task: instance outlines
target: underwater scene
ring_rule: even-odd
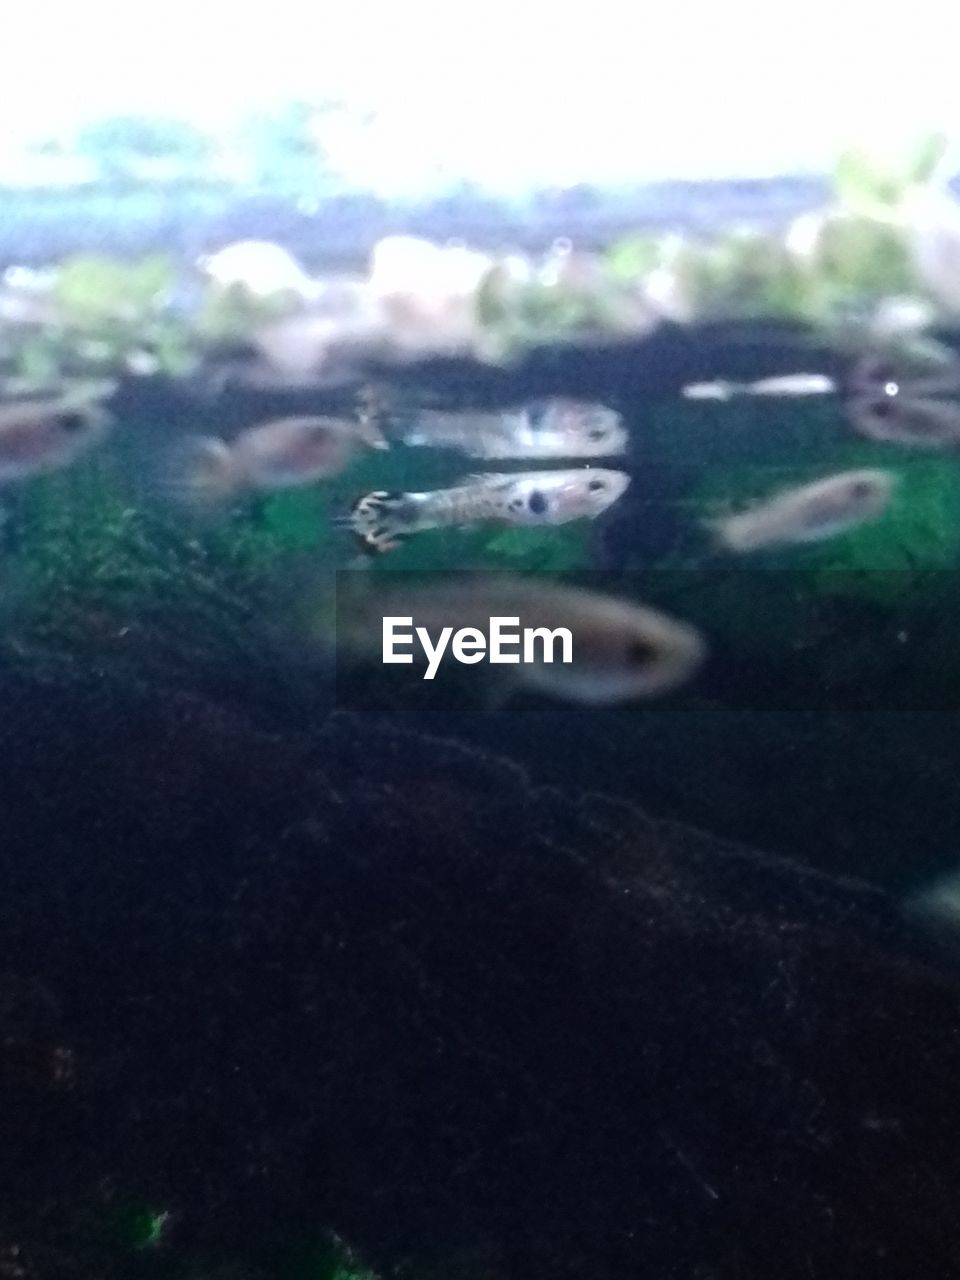
[[[610,204],[586,186],[508,207],[469,190],[424,209],[341,193],[302,197],[197,187],[166,223],[144,196],[144,156],[210,167],[188,140],[124,120],[86,139],[107,175],[59,192],[0,190],[0,1280],[842,1280],[960,1276],[960,213],[947,139],[926,134],[892,157],[849,147],[822,180],[669,185]]]

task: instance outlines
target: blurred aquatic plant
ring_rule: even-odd
[[[875,148],[850,147],[843,150],[838,157],[833,170],[833,185],[838,202],[847,209],[873,209],[897,204],[911,185],[931,182],[948,151],[949,139],[945,133],[933,131],[894,145],[888,145],[882,150]]]
[[[176,282],[177,269],[173,260],[164,254],[153,254],[131,263],[123,263],[107,256],[89,254],[68,259],[58,270],[52,294],[61,310],[65,323],[80,327],[93,327],[111,321],[134,324],[161,309],[166,295]]]
[[[211,281],[207,286],[197,312],[195,325],[198,336],[211,340],[249,339],[260,326],[285,317],[298,304],[299,298],[282,291],[273,294],[257,295],[238,285],[226,285]]]
[[[510,254],[493,260],[463,248],[444,248],[408,236],[388,237],[373,248],[367,284],[373,298],[399,309],[388,349],[401,362],[415,355],[463,347],[494,363],[508,362],[528,348],[558,340],[594,342],[621,336],[644,336],[663,321],[691,322],[754,317],[789,318],[846,334],[857,317],[892,294],[926,294],[911,248],[911,194],[934,181],[946,154],[946,138],[932,133],[882,153],[850,148],[839,155],[834,171],[834,205],[785,229],[730,228],[702,238],[646,233],[625,236],[601,254],[585,253],[562,241],[539,260]],[[145,346],[160,369],[177,373],[189,367],[190,352],[206,343],[249,341],[260,327],[312,305],[300,288],[281,288],[261,295],[210,276],[192,283],[196,297],[185,310],[174,305],[182,269],[163,253],[125,263],[105,254],[81,254],[64,262],[54,274],[50,299],[59,311],[52,348],[54,363],[71,337],[92,336],[102,342],[101,363],[122,358],[134,343]],[[49,360],[51,347],[27,346],[19,356],[25,374]],[[454,291],[462,305],[455,315],[438,308],[440,288]],[[423,322],[415,341],[408,334],[411,316]],[[399,275],[395,260],[402,249],[406,255]]]
[[[854,305],[893,294],[907,294],[916,287],[904,233],[898,226],[863,216],[842,212],[823,219],[805,267],[808,283],[801,309],[812,319],[820,322],[843,318]]]
[[[850,322],[887,296],[917,293],[919,286],[900,203],[915,184],[930,181],[946,152],[946,139],[940,134],[921,137],[897,154],[882,156],[851,148],[839,155],[834,174],[835,206],[801,218],[785,233],[738,226],[701,239],[645,234],[627,236],[606,250],[593,289],[578,293],[559,284],[546,291],[533,279],[495,298],[493,274],[477,297],[480,321],[497,329],[507,346],[543,336],[552,325],[554,335],[576,334],[581,327],[611,334],[628,327],[622,305],[626,290],[646,299],[655,315],[665,319],[792,318],[821,327],[849,330]]]
[[[686,246],[674,268],[693,311],[699,318],[792,317],[806,315],[810,287],[805,270],[780,241],[767,235],[747,229],[734,231],[712,243]]]
[[[149,357],[151,370],[177,375],[188,372],[197,360],[191,328],[170,307],[178,279],[178,265],[166,254],[152,254],[133,262],[122,262],[105,255],[85,254],[66,260],[56,273],[51,298],[59,317],[57,325],[49,327],[46,336],[54,336],[61,372],[68,370],[72,364],[123,367],[136,352]],[[26,375],[37,361],[38,335],[28,337],[21,349],[21,368]]]
[[[632,284],[663,265],[664,251],[663,238],[647,234],[639,234],[626,237],[616,242],[604,255],[604,270],[611,280],[623,284]]]
[[[484,278],[475,295],[476,318],[483,331],[480,353],[495,360],[511,359],[530,346],[561,340],[594,342],[616,336],[646,334],[655,327],[659,315],[640,287],[646,275],[631,272],[632,248],[626,243],[612,267],[603,256],[555,250],[541,262],[510,259],[494,265]],[[659,247],[650,256],[651,263],[664,254]]]

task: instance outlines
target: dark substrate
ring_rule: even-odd
[[[770,1277],[945,1277],[960,1273],[960,989],[945,967],[904,938],[881,894],[762,857],[594,796],[535,789],[510,765],[339,714],[314,735],[272,733],[235,710],[165,690],[9,677],[0,688],[0,886],[0,1245],[35,1277],[185,1275],[189,1259],[242,1259],[252,1274],[273,1275],[290,1244],[335,1228],[374,1266],[474,1277]],[[127,1202],[172,1210],[166,1245],[123,1255],[105,1224]]]

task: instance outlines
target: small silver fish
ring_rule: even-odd
[[[760,379],[745,385],[744,390],[746,394],[754,396],[803,397],[811,395],[826,395],[834,393],[837,389],[835,381],[827,375],[814,373],[798,373]]]
[[[175,449],[160,487],[182,503],[205,510],[223,506],[246,494],[304,486],[343,472],[366,433],[353,421],[322,416],[299,416],[274,420],[246,429],[229,442],[218,437],[193,437]]]
[[[459,413],[431,410],[420,411],[413,425],[398,437],[407,446],[452,448],[476,459],[544,459],[601,458],[619,456],[626,451],[628,437],[619,414],[602,405],[563,399],[556,399],[504,413]]]
[[[16,482],[69,466],[83,453],[101,440],[111,425],[109,416],[90,402],[65,398],[53,400],[38,400],[0,405],[0,483]]]
[[[835,381],[826,375],[809,373],[799,373],[761,379],[746,383],[719,381],[688,384],[681,389],[684,398],[695,400],[713,400],[726,401],[736,396],[773,397],[800,397],[831,394],[837,390]]]
[[[388,587],[347,602],[338,612],[338,634],[346,655],[382,659],[383,618],[411,618],[410,632],[424,627],[435,647],[445,628],[473,628],[489,638],[492,618],[516,619],[520,632],[527,628],[568,629],[572,638],[570,662],[547,659],[547,646],[534,648],[534,661],[495,667],[504,694],[521,687],[584,705],[603,706],[665,694],[691,678],[705,659],[706,647],[697,630],[648,606],[584,589],[525,577],[503,574],[420,587]],[[414,640],[413,659],[430,661],[430,654],[421,640]]]
[[[455,487],[429,492],[392,493],[378,490],[364,495],[354,502],[348,523],[367,551],[382,552],[394,549],[404,537],[427,530],[493,523],[514,526],[558,526],[580,518],[593,519],[602,513],[624,493],[631,480],[625,472],[584,467],[576,470],[478,475]]]
[[[877,517],[885,510],[893,494],[896,478],[892,473],[876,469],[863,469],[842,473],[783,492],[745,511],[709,523],[722,546],[737,552],[746,552],[774,546],[816,542],[830,538]]]

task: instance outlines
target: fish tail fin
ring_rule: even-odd
[[[350,525],[361,547],[369,554],[380,554],[395,549],[410,531],[402,515],[406,500],[403,494],[380,490],[364,494],[353,502],[349,519]]]
[[[756,549],[756,542],[748,523],[729,513],[705,518],[700,524],[708,538],[711,550],[717,553],[745,553]]]
[[[153,487],[158,494],[180,507],[198,514],[210,514],[223,509],[237,497],[243,486],[243,475],[234,452],[223,439],[197,436],[182,441],[173,447],[160,465]]]

